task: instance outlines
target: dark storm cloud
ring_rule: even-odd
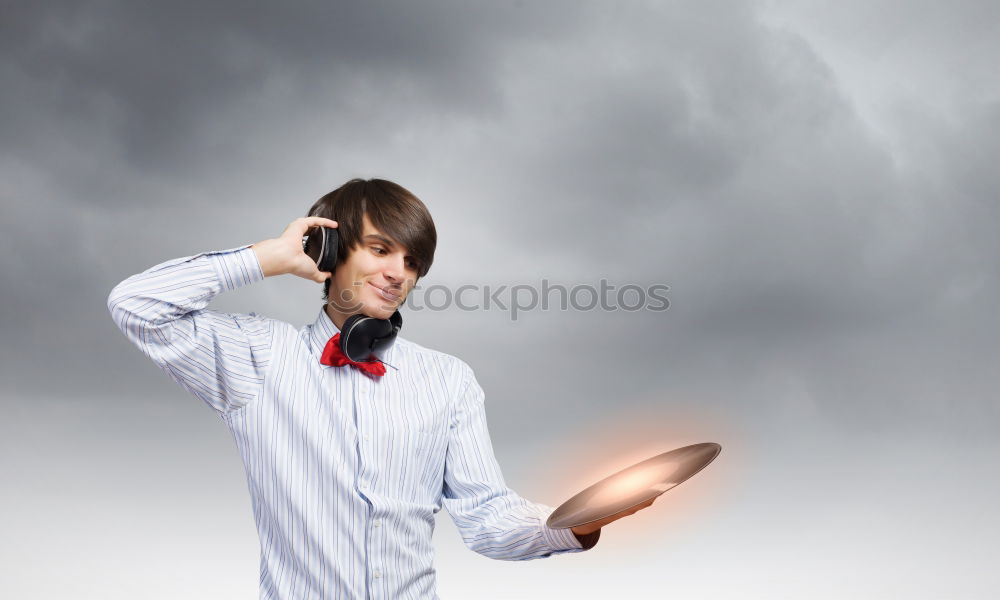
[[[348,5],[321,2],[248,7],[241,3],[172,3],[88,2],[55,6],[51,3],[26,4],[7,10],[0,35],[8,84],[3,108],[8,152],[51,169],[70,168],[82,183],[102,189],[99,180],[126,167],[169,176],[179,170],[194,171],[213,154],[226,151],[243,153],[260,119],[283,121],[296,111],[310,111],[313,120],[374,117],[381,111],[425,110],[452,115],[495,111],[500,93],[494,76],[505,45],[542,40],[551,44],[574,29],[582,12],[562,4],[491,4],[472,9],[461,3],[409,3],[375,2]],[[90,167],[102,173],[75,173],[59,150],[83,152],[95,142],[106,144],[104,162]],[[102,204],[126,199],[103,194],[82,198]],[[269,104],[277,93],[285,104]]]
[[[501,138],[502,165],[514,175],[495,174],[499,194],[478,207],[484,219],[518,238],[521,260],[510,270],[540,278],[567,274],[592,280],[594,271],[631,281],[671,283],[673,304],[669,318],[635,316],[625,330],[581,318],[589,326],[561,329],[549,320],[546,357],[569,348],[594,348],[593,339],[628,339],[631,353],[622,370],[650,383],[684,389],[711,389],[706,380],[726,380],[733,386],[720,395],[738,411],[766,421],[792,403],[818,406],[819,414],[852,428],[949,427],[991,435],[995,428],[990,407],[990,356],[995,355],[997,322],[983,302],[996,294],[996,237],[986,232],[996,222],[995,171],[984,163],[996,141],[988,125],[996,116],[995,104],[981,106],[949,122],[903,113],[896,123],[905,153],[880,136],[858,112],[854,92],[803,34],[766,26],[737,12],[721,15],[708,26],[686,14],[629,20],[630,38],[606,22],[592,24],[598,38],[618,41],[598,50],[583,43],[572,59],[557,55],[539,64],[557,75],[545,83],[555,90],[527,112],[519,131],[532,136]],[[579,407],[580,395],[560,394],[558,384],[544,384],[546,402]],[[695,30],[676,43],[689,54],[674,53],[673,30],[680,23]],[[585,78],[566,66],[578,59],[600,66]],[[575,364],[591,364],[583,351]],[[616,51],[629,59],[615,62]]]
[[[202,225],[155,217],[159,211],[169,215],[233,213],[232,207],[210,201],[212,181],[248,211],[246,191],[262,193],[249,184],[242,190],[234,174],[252,171],[274,173],[291,147],[303,157],[314,152],[325,129],[339,144],[381,146],[418,113],[441,119],[496,111],[499,94],[495,73],[505,45],[534,40],[552,42],[572,31],[579,11],[566,11],[551,3],[540,9],[520,4],[494,5],[471,10],[463,5],[378,4],[339,6],[329,3],[248,9],[240,4],[113,3],[25,4],[5,11],[0,38],[3,51],[3,171],[6,179],[4,237],[12,251],[3,256],[4,275],[20,284],[4,288],[8,363],[41,367],[50,353],[39,348],[56,334],[87,345],[91,357],[107,338],[101,299],[110,283],[167,258],[156,245],[184,248],[183,230],[195,234]],[[126,266],[108,260],[126,246],[151,256],[147,262]],[[385,133],[381,142],[366,131]],[[72,289],[72,300],[60,296]],[[272,223],[266,234],[277,235]]]
[[[62,256],[27,228],[14,228],[6,238],[33,252],[4,256],[4,269],[22,284],[4,291],[6,314],[30,316],[14,320],[5,354],[27,374],[47,356],[32,340],[69,330],[74,340],[92,340],[93,355],[121,353],[121,343],[102,311],[107,289],[125,276],[176,254],[200,252],[214,235],[209,224],[239,210],[266,235],[276,235],[272,216],[286,218],[256,185],[274,191],[313,169],[295,164],[324,151],[348,161],[352,152],[413,175],[443,224],[442,249],[454,258],[440,262],[432,276],[456,286],[472,279],[502,283],[537,282],[542,277],[588,283],[609,275],[618,283],[669,284],[672,306],[669,313],[612,318],[578,314],[577,326],[539,319],[537,346],[560,355],[585,346],[588,334],[635,339],[627,370],[651,374],[649,389],[670,381],[698,388],[714,372],[704,360],[716,353],[738,366],[732,381],[749,381],[767,396],[775,369],[785,368],[817,397],[848,412],[880,395],[905,411],[900,395],[933,363],[949,365],[957,354],[903,362],[886,378],[855,370],[849,392],[864,399],[844,402],[837,364],[879,364],[917,344],[931,345],[950,327],[989,332],[993,323],[978,301],[997,285],[987,257],[997,248],[989,227],[996,205],[982,200],[998,182],[988,163],[996,111],[983,106],[955,125],[903,114],[903,138],[935,149],[903,161],[858,112],[856,95],[807,32],[767,24],[746,3],[660,4],[574,7],[511,4],[482,8],[369,4],[348,8],[317,4],[293,9],[92,4],[55,9],[25,8],[5,22],[6,127],[4,171],[13,175],[11,221],[29,223],[38,212],[71,216],[87,228],[75,234],[64,221],[52,226],[60,238],[82,240],[81,250]],[[261,313],[281,312],[281,295],[254,290]],[[65,299],[51,292],[48,279],[86,299],[65,312]],[[512,324],[484,320],[485,335],[503,339]],[[188,225],[183,215],[197,204],[208,220]],[[930,318],[940,325],[915,335],[912,329]],[[554,405],[571,402],[551,384]],[[165,227],[169,234],[149,236],[149,224]],[[990,346],[986,335],[977,338],[980,357]],[[235,230],[230,246],[251,241]],[[54,325],[51,314],[76,315]],[[447,322],[464,315],[425,317]],[[129,261],[119,249],[137,247]]]

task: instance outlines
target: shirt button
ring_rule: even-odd
[[[375,578],[377,578],[381,577],[381,573],[379,570],[375,570],[373,574]]]
[[[369,434],[365,434],[364,433],[363,438],[367,442],[370,438]]]
[[[381,525],[381,520],[375,520],[374,523],[374,527],[380,527]]]

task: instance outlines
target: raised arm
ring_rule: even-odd
[[[180,385],[221,413],[240,408],[257,397],[270,364],[272,342],[277,322],[257,315],[229,314],[205,309],[217,294],[259,281],[267,276],[290,273],[322,282],[331,275],[317,271],[315,263],[302,252],[302,235],[312,226],[336,226],[336,222],[315,217],[294,220],[279,238],[222,251],[209,252],[165,262],[126,279],[113,289],[108,298],[108,308],[115,323],[128,339]]]

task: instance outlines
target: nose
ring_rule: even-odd
[[[388,260],[387,260],[384,266],[383,273],[386,279],[394,283],[401,283],[405,277],[405,259],[400,252],[395,255]]]

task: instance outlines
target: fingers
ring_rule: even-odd
[[[338,228],[338,222],[330,219],[319,217],[305,217],[296,220],[296,222],[300,222],[300,226],[303,232],[307,231],[310,228],[318,226],[333,228]]]
[[[315,226],[317,225],[335,228],[338,226],[338,222],[330,219],[319,217],[305,217],[301,219],[306,221],[310,226]]]
[[[656,498],[654,498],[635,506],[620,513],[614,517],[615,519],[620,518],[634,514],[639,511],[648,507],[652,505]]]
[[[656,498],[654,498],[640,504],[633,508],[633,512],[637,512],[652,505],[655,499]]]
[[[286,229],[284,235],[303,237],[310,228],[319,226],[333,228],[338,228],[338,222],[330,219],[319,217],[302,217],[294,220]]]
[[[656,500],[653,498],[640,504],[615,514],[609,517],[607,517],[592,524],[595,528],[600,528],[625,517],[630,516],[643,509],[651,505]]]

